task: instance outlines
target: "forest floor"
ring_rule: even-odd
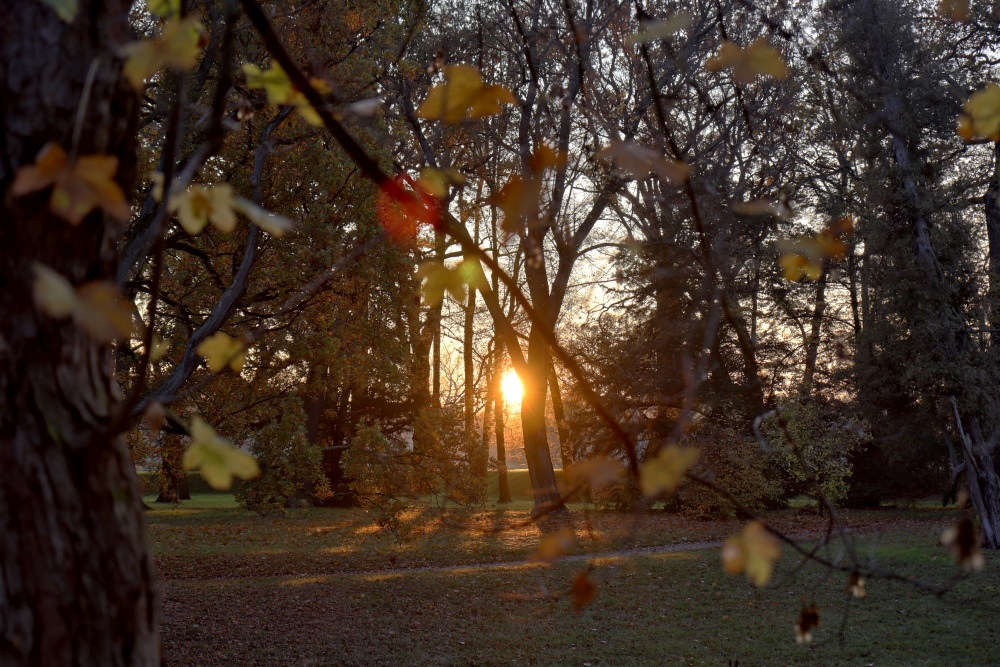
[[[557,664],[580,665],[664,664],[753,665],[959,665],[1000,664],[995,616],[1000,607],[1000,555],[986,554],[986,568],[938,598],[907,581],[870,580],[865,600],[845,599],[846,575],[800,564],[786,547],[770,584],[762,590],[722,571],[718,546],[746,523],[739,521],[699,521],[660,512],[636,516],[573,505],[568,517],[492,533],[497,524],[526,520],[529,504],[457,515],[414,514],[402,539],[377,527],[371,516],[360,510],[292,509],[283,517],[263,517],[237,508],[230,495],[196,495],[192,501],[147,512],[164,603],[163,646],[167,665],[358,665]],[[950,580],[959,570],[936,537],[956,519],[956,511],[922,505],[842,513],[858,552],[884,569],[936,586]],[[575,555],[550,565],[530,562],[543,534],[557,529],[572,522],[578,539]],[[803,509],[773,512],[767,520],[803,539],[823,533],[825,520]],[[818,604],[822,622],[813,645],[796,645],[793,624],[804,604]],[[568,592],[581,569],[597,587],[596,599],[577,613]]]

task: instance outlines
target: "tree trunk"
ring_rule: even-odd
[[[179,503],[181,499],[190,499],[190,495],[187,485],[186,474],[182,465],[184,447],[181,434],[165,431],[161,435],[160,453],[161,463],[159,479],[160,491],[155,503]],[[187,497],[184,498],[182,492],[182,484]]]
[[[969,496],[980,518],[980,529],[983,547],[989,549],[1000,549],[1000,478],[997,473],[997,467],[993,455],[997,442],[996,435],[988,445],[984,440],[977,419],[968,420],[969,428],[967,433],[963,428],[957,405],[952,397],[957,428],[962,442],[964,462],[969,491]]]
[[[816,299],[809,337],[805,344],[806,352],[804,370],[801,391],[802,397],[807,397],[811,394],[817,359],[822,325],[826,305],[825,292],[827,280],[827,274],[824,269],[817,283]]]
[[[493,372],[495,405],[494,413],[495,419],[495,436],[498,467],[498,503],[510,503],[511,499],[508,481],[505,446],[504,421],[504,398],[500,386],[502,380],[501,369],[501,348],[498,342],[496,361]]]
[[[997,331],[1000,327],[1000,141],[994,144],[995,157],[994,174],[984,199],[984,204],[988,245],[989,297],[987,308],[989,316],[988,324],[991,330],[989,337],[991,352],[996,355],[1000,336]]]
[[[533,512],[539,512],[557,503],[560,497],[552,464],[544,415],[547,381],[548,354],[543,340],[533,324],[529,336],[529,349],[527,369],[527,376],[521,379],[522,386],[521,417],[525,456],[534,493],[534,503]]]
[[[562,468],[564,474],[572,462],[572,456],[569,451],[569,432],[565,417],[558,379],[553,361],[550,357],[548,367],[549,371],[548,378],[549,386],[552,398],[553,410],[558,432],[560,447],[560,456]]]
[[[0,5],[5,19],[0,34],[0,192],[5,193],[0,205],[0,365],[0,512],[0,665],[159,665],[159,611],[136,476],[123,439],[110,433],[111,420],[118,406],[112,386],[112,348],[90,337],[70,319],[55,320],[38,311],[32,298],[33,262],[44,263],[78,285],[91,280],[114,280],[119,227],[95,211],[75,227],[49,213],[50,189],[17,199],[8,192],[17,169],[33,162],[46,142],[55,141],[78,155],[107,154],[119,158],[118,179],[128,192],[135,165],[135,95],[120,76],[120,64],[112,55],[133,38],[127,21],[131,1],[81,1],[75,21],[63,23],[46,3],[5,0]],[[89,70],[92,74],[88,105],[80,107]],[[78,146],[72,146],[76,114],[82,114]]]

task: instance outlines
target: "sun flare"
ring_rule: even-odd
[[[522,384],[515,371],[511,370],[501,379],[501,387],[503,395],[508,404],[512,406],[519,406],[521,401],[522,393]]]

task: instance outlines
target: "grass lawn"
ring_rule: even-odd
[[[723,572],[717,547],[704,546],[739,531],[743,522],[700,522],[661,513],[641,517],[599,512],[574,504],[570,519],[579,537],[578,552],[596,554],[682,542],[699,547],[688,551],[607,557],[542,565],[525,563],[544,532],[558,528],[559,521],[496,534],[456,529],[435,516],[414,516],[415,530],[402,542],[377,527],[366,513],[356,510],[293,510],[284,518],[263,518],[236,508],[230,495],[199,494],[179,507],[159,506],[147,513],[164,601],[163,643],[167,665],[475,664],[602,665],[645,664],[774,665],[1000,665],[996,619],[1000,604],[1000,556],[986,554],[986,568],[938,600],[903,582],[869,581],[865,600],[844,600],[845,575],[810,567],[799,570],[787,547],[769,587],[761,590]],[[861,554],[885,567],[935,584],[949,579],[957,568],[935,537],[955,518],[952,511],[922,506],[843,514],[860,534],[855,537]],[[822,624],[812,645],[796,645],[792,623],[805,602],[820,606]],[[453,522],[482,527],[525,518],[528,506],[455,515]],[[577,572],[588,567],[599,592],[594,602],[577,614],[567,594]],[[818,534],[823,520],[797,509],[775,513],[772,520],[800,534]]]

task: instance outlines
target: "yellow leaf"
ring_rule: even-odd
[[[691,447],[681,447],[674,442],[665,447],[652,459],[644,463],[640,471],[639,485],[642,492],[647,498],[654,498],[665,492],[672,493],[678,488],[686,473],[698,460],[699,452],[697,448]]]
[[[294,226],[292,220],[282,215],[265,210],[252,202],[242,197],[235,197],[232,203],[232,207],[247,217],[252,223],[276,237],[281,237]]]
[[[184,455],[183,466],[185,470],[200,469],[201,476],[216,490],[225,490],[230,487],[234,476],[246,479],[258,476],[260,472],[259,466],[254,458],[234,447],[225,439],[218,436],[214,429],[199,417],[193,417],[190,430],[192,441]]]
[[[597,489],[619,481],[623,475],[624,471],[618,462],[609,459],[605,457],[598,457],[572,464],[567,471],[567,479],[572,486],[580,482],[585,482],[593,489]]]
[[[287,75],[278,63],[273,63],[269,70],[262,70],[254,64],[243,64],[243,70],[247,80],[248,87],[254,89],[264,89],[268,99],[269,104],[275,105],[288,104],[296,107],[299,114],[309,123],[318,126],[323,124],[322,119],[316,110],[311,106],[303,93],[296,89]],[[313,78],[309,81],[319,94],[329,94],[333,90],[325,80]]]
[[[692,18],[689,14],[679,13],[663,21],[651,21],[642,23],[639,31],[635,34],[629,37],[627,41],[628,45],[640,44],[644,44],[652,41],[661,40],[688,28],[692,22]]]
[[[155,362],[161,359],[166,355],[170,348],[171,344],[169,340],[160,340],[158,336],[153,336],[152,349],[150,353],[150,360]]]
[[[49,267],[37,263],[32,267],[36,277],[33,286],[33,295],[41,310],[51,317],[59,319],[72,315],[79,326],[96,339],[107,342],[135,334],[130,308],[111,283],[101,282],[88,283],[75,290],[67,279]]]
[[[53,186],[50,202],[50,208],[54,214],[75,225],[80,223],[94,208],[100,208],[119,221],[126,221],[130,215],[130,209],[126,201],[123,189],[113,180],[118,168],[118,158],[110,155],[90,155],[80,157],[75,163],[71,164],[65,151],[56,142],[50,142],[39,152],[34,165],[26,165],[18,169],[11,191],[14,196],[23,196]]]
[[[131,309],[121,296],[113,284],[106,282],[90,282],[80,287],[78,291],[79,300],[73,315],[80,326],[97,339],[107,341],[133,336],[136,332],[132,319]]]
[[[782,80],[788,77],[789,72],[784,60],[778,51],[769,45],[767,39],[762,37],[744,49],[729,41],[723,43],[718,54],[709,60],[706,64],[706,68],[710,71],[718,71],[725,68],[732,68],[735,81],[742,83],[751,83],[758,74],[778,80]]]
[[[690,166],[682,162],[666,158],[658,152],[629,141],[613,143],[598,153],[598,157],[605,158],[613,158],[620,169],[629,173],[638,179],[644,179],[652,173],[670,182],[681,183],[687,180],[690,172]]]
[[[756,520],[747,525],[740,536],[728,538],[723,546],[722,557],[725,572],[735,575],[745,571],[749,580],[758,587],[765,585],[769,579],[773,568],[773,564],[780,556],[780,545],[765,527]]]
[[[68,23],[73,22],[78,9],[78,0],[43,0],[43,2],[52,8],[60,19]]]
[[[235,339],[220,331],[202,341],[196,349],[197,353],[206,358],[209,368],[212,372],[220,372],[228,365],[235,372],[240,372],[245,362],[245,351],[243,343],[239,339]]]
[[[432,306],[436,306],[443,301],[445,291],[449,292],[458,301],[463,301],[465,297],[465,284],[459,271],[448,268],[441,262],[434,259],[421,263],[417,270],[417,279],[423,281],[421,289],[427,303]]]
[[[479,71],[469,65],[461,64],[444,67],[445,83],[436,85],[430,90],[427,97],[417,110],[417,116],[432,120],[440,120],[448,124],[455,124],[467,119],[476,119],[501,112],[501,104],[514,104],[516,100],[510,91],[500,86],[487,86],[483,84]]]
[[[226,183],[209,186],[197,184],[189,186],[184,192],[171,196],[168,205],[170,211],[177,214],[178,221],[187,233],[193,236],[201,233],[209,222],[225,232],[230,232],[235,228],[236,220],[234,212],[234,196],[232,186]]]
[[[34,297],[41,310],[51,317],[59,319],[71,315],[77,306],[78,297],[70,282],[57,272],[48,267],[36,262],[33,266],[35,277],[33,288]]]
[[[165,18],[173,17],[179,15],[181,2],[178,0],[146,0],[146,4],[147,10],[156,15]]]
[[[991,82],[983,89],[971,95],[969,99],[963,106],[965,122],[960,118],[959,133],[965,138],[983,137],[996,141],[1000,140],[1000,86]]]
[[[568,526],[543,538],[535,552],[531,555],[531,560],[535,562],[552,562],[563,556],[572,552],[575,547],[576,539],[573,529]]]
[[[146,39],[126,45],[122,50],[126,58],[123,68],[123,74],[133,87],[138,90],[142,88],[146,80],[166,65],[180,72],[191,68],[196,64],[199,53],[202,34],[202,27],[199,15],[193,14],[183,18],[170,18],[166,21],[162,36],[158,39]]]

